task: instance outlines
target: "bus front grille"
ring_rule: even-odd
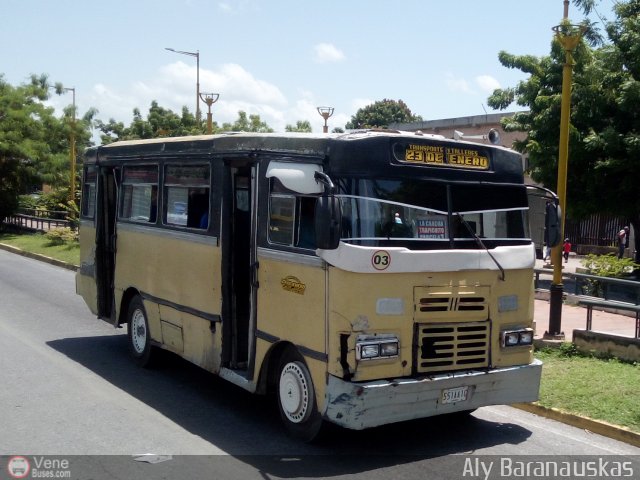
[[[481,322],[446,324],[417,324],[417,373],[423,373],[460,370],[485,367],[489,366],[489,343],[490,329],[488,321]]]

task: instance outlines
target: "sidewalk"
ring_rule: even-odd
[[[635,334],[635,318],[629,316],[600,311],[594,309],[592,327],[593,331],[634,338]],[[567,342],[572,340],[572,333],[574,329],[584,330],[586,326],[586,308],[563,303],[560,327],[565,336]],[[549,301],[541,298],[549,295],[543,295],[538,292],[534,304],[534,317],[536,324],[535,338],[541,338],[549,327]],[[579,256],[571,255],[567,263],[563,263],[563,272],[575,273],[577,268],[582,267]],[[536,269],[544,269],[545,262],[536,259]],[[553,276],[553,269],[549,268],[549,276]]]

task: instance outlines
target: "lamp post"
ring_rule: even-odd
[[[207,121],[207,134],[212,134],[212,118],[211,107],[219,98],[219,93],[200,93],[200,99],[208,106]]]
[[[196,96],[196,119],[199,124],[201,116],[199,104],[200,98],[199,70],[199,49],[195,52],[181,51],[173,49],[173,48],[166,47],[164,49],[172,52],[189,56],[192,56],[196,58],[197,68]]]
[[[76,119],[75,87],[62,87],[62,90],[66,92],[72,92],[72,116],[70,138],[70,172],[69,193],[70,201],[75,201],[75,182],[76,170],[75,166],[76,154],[76,137],[75,133]]]
[[[320,106],[322,107],[317,107],[317,109],[318,113],[322,116],[324,120],[323,133],[328,133],[328,129],[327,122],[328,118],[332,116],[334,111],[334,107],[328,107]]]
[[[558,167],[557,193],[562,214],[561,225],[562,238],[564,238],[568,160],[569,144],[569,128],[571,103],[572,71],[574,63],[573,54],[584,32],[581,27],[566,23],[553,28],[557,39],[561,44],[565,52],[565,62],[563,66],[562,98],[561,105],[560,133]],[[545,339],[564,340],[565,337],[561,327],[563,287],[562,278],[562,242],[552,249],[551,257],[554,267],[553,279],[550,288],[550,302],[549,325],[548,331],[544,335]],[[564,20],[568,19],[568,8],[569,0],[564,1]]]

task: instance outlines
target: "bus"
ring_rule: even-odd
[[[137,365],[149,366],[160,349],[167,350],[253,393],[277,395],[279,412],[288,433],[307,442],[315,438],[325,421],[356,430],[436,415],[472,411],[482,406],[537,401],[542,364],[533,357],[533,306],[535,250],[528,229],[528,203],[520,154],[504,148],[447,139],[441,136],[385,130],[368,130],[336,134],[267,134],[239,133],[117,142],[88,149],[84,158],[80,229],[81,264],[75,286],[93,314],[117,327],[126,325],[128,348]]]

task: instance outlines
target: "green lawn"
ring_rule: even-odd
[[[640,406],[637,395],[640,390],[640,365],[622,362],[615,359],[602,359],[576,354],[567,343],[560,349],[548,349],[536,351],[536,357],[544,362],[539,404],[546,407],[556,408],[564,411],[626,427],[640,434]]]
[[[640,434],[640,405],[636,397],[640,391],[640,364],[624,363],[614,359],[601,359],[577,354],[567,343],[560,349],[545,349],[536,351],[536,357],[544,362],[539,404],[548,407],[627,427]],[[62,245],[55,245],[43,235],[37,234],[23,235],[0,233],[0,242],[25,250],[55,258],[79,266],[79,246],[77,242],[72,242]]]
[[[0,233],[0,243],[7,244],[21,249],[27,251],[40,254],[75,265],[79,265],[79,245],[77,241],[74,241],[60,245],[56,245],[42,234],[20,234]]]

